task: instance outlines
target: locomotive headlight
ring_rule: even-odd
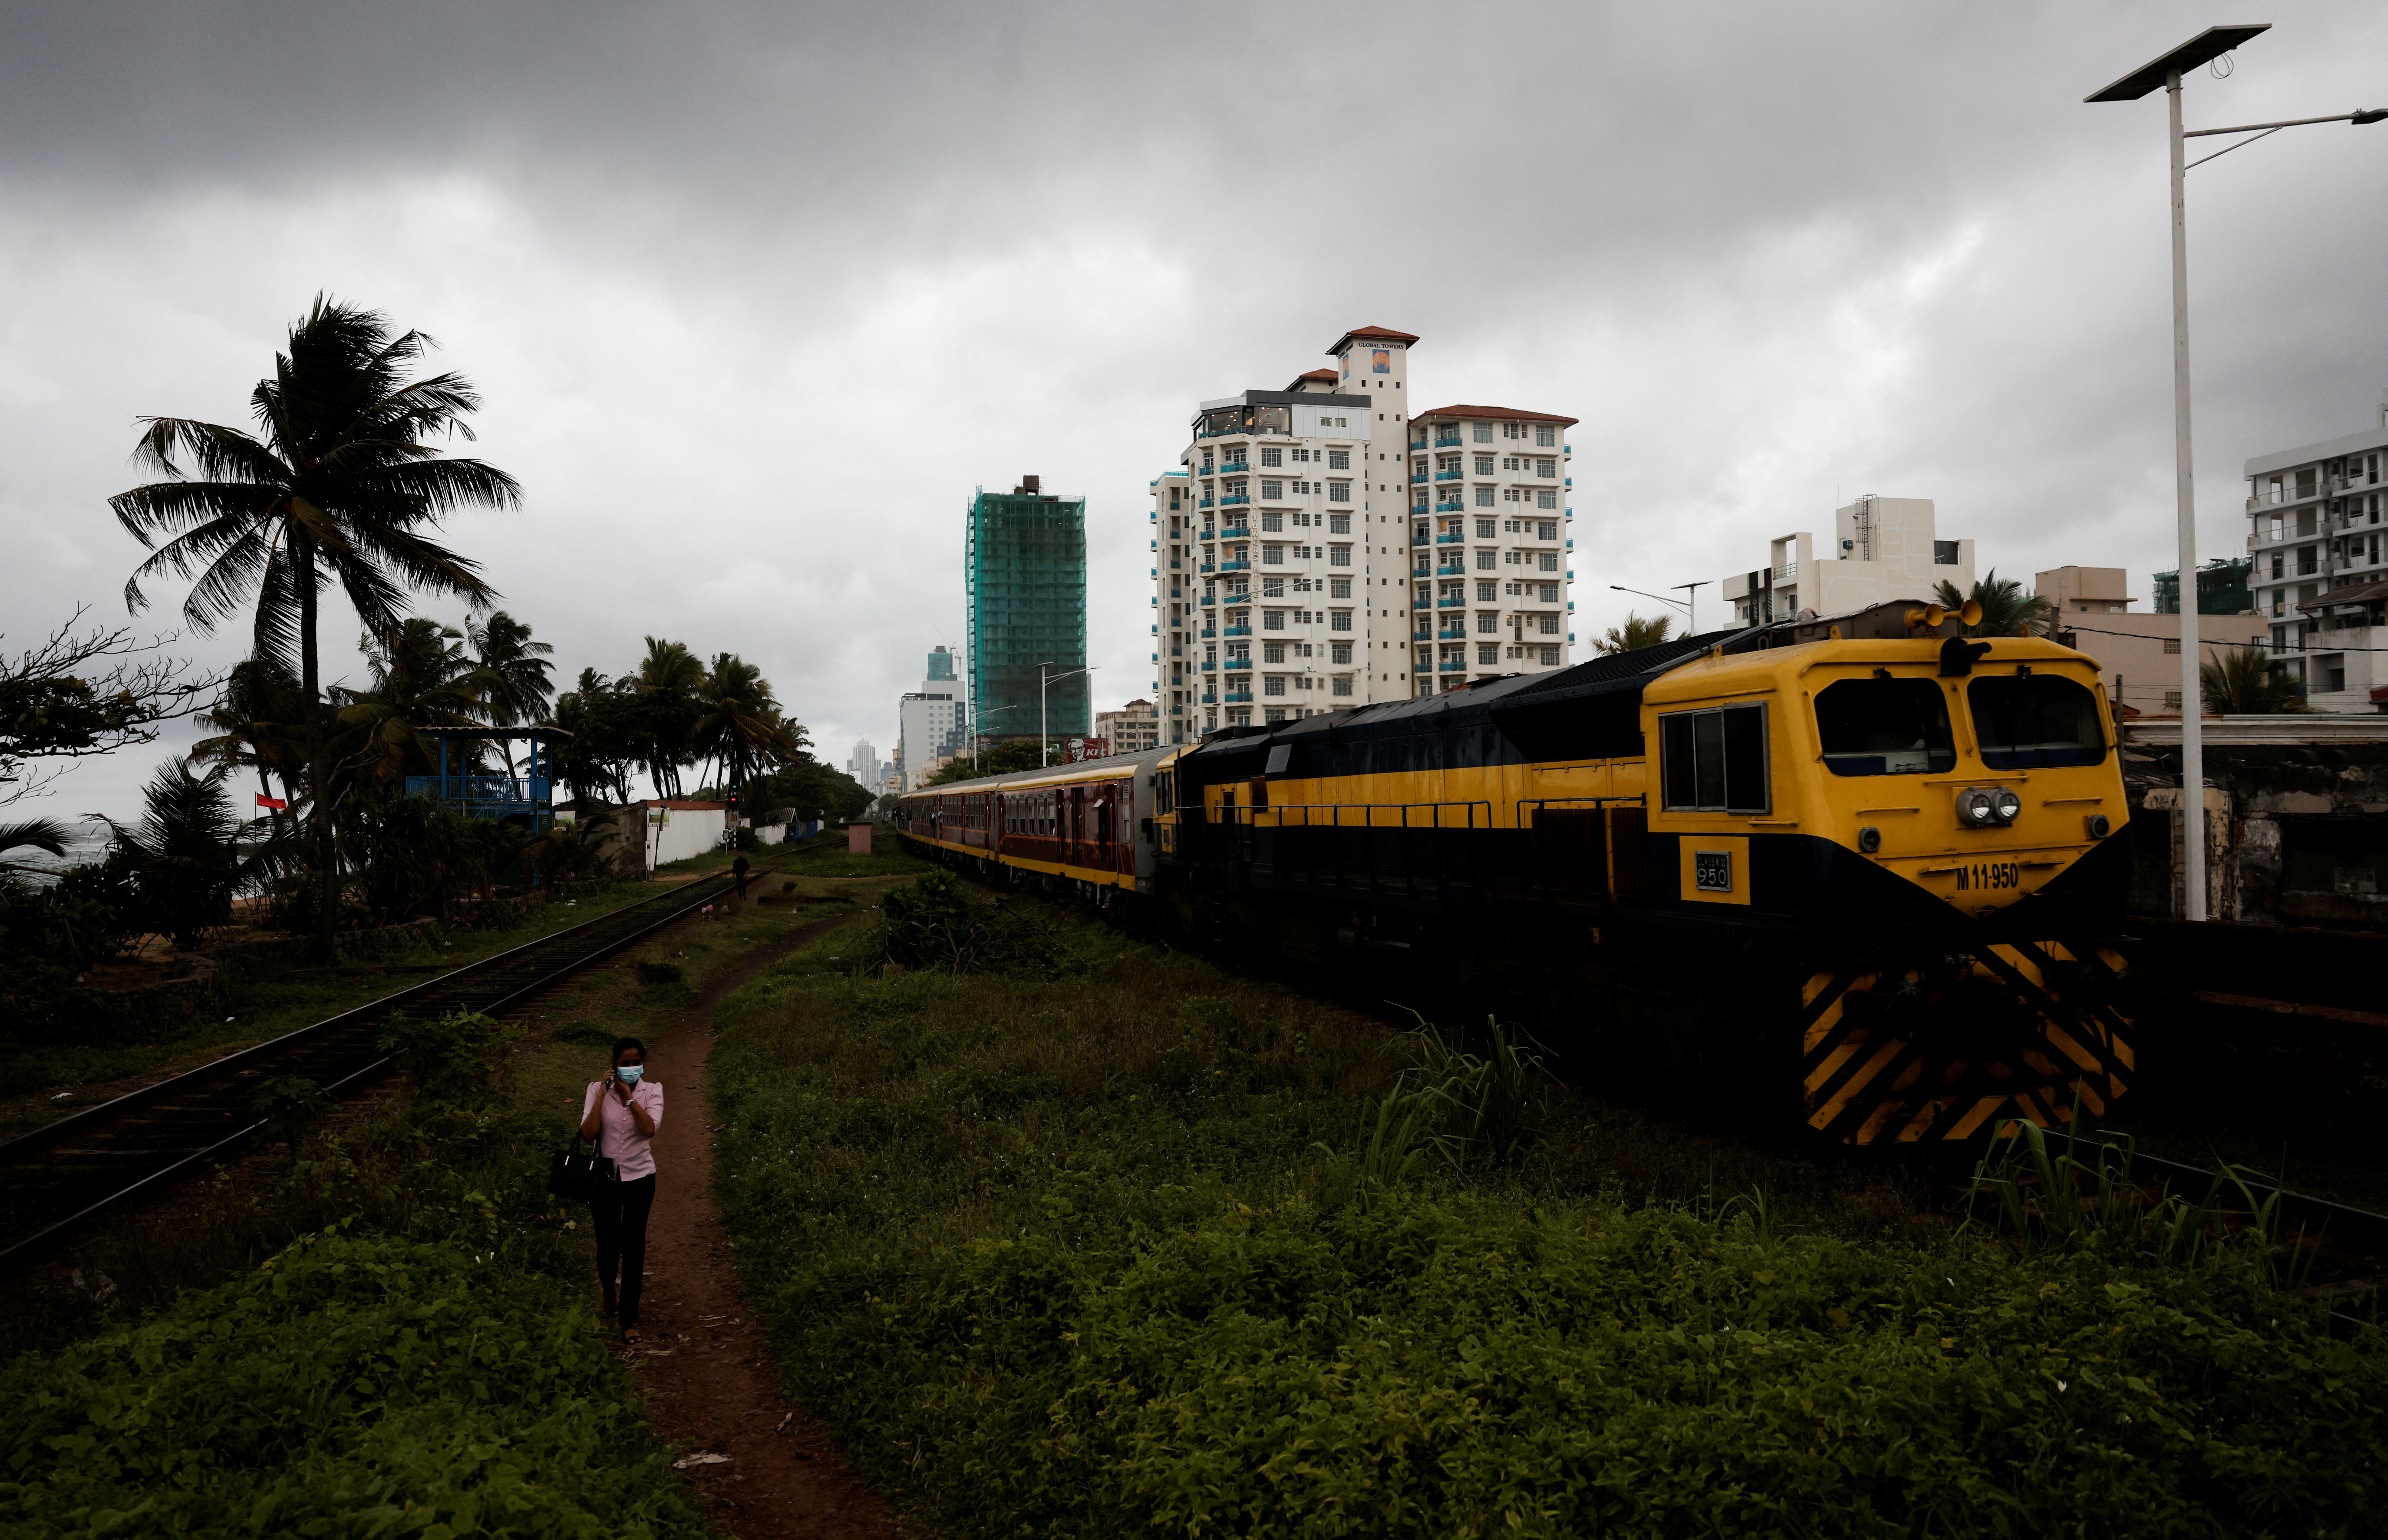
[[[1957,796],[1956,810],[1960,821],[1964,827],[1985,828],[2002,827],[2012,823],[2021,811],[2020,798],[2006,788],[1966,789]]]
[[[1881,831],[1875,827],[1862,827],[1858,833],[1858,847],[1862,853],[1873,854],[1879,852],[1882,842]]]

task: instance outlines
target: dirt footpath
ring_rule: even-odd
[[[842,921],[842,917],[807,925],[709,978],[696,1005],[680,1013],[648,1050],[648,1061],[666,1093],[666,1116],[654,1145],[659,1181],[649,1230],[641,1344],[624,1351],[650,1397],[650,1419],[664,1440],[683,1450],[684,1473],[718,1524],[740,1540],[890,1538],[901,1534],[885,1505],[847,1471],[833,1445],[781,1392],[765,1332],[741,1297],[726,1233],[710,1197],[714,1128],[704,1079],[713,1010],[721,998],[770,963]]]

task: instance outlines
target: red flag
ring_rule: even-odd
[[[286,800],[270,797],[262,793],[258,793],[255,798],[256,806],[275,811],[286,810],[287,804]]]

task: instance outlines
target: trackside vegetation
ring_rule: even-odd
[[[1755,1174],[1772,1188],[1721,1201],[1697,1160],[1635,1155],[1615,1116],[1547,1082],[1525,1093],[1516,1043],[1408,1035],[1072,920],[1067,946],[1040,945],[1023,964],[897,967],[847,932],[786,960],[724,1003],[711,1067],[721,1191],[750,1300],[772,1322],[781,1366],[869,1475],[938,1529],[978,1535],[2051,1535],[2368,1534],[2387,1526],[2388,1356],[2375,1334],[2334,1340],[2318,1308],[2280,1289],[2258,1245],[2220,1242],[2152,1254],[2145,1226],[2089,1224],[2017,1240],[1995,1217],[1960,1228],[1867,1182],[1777,1165]]]

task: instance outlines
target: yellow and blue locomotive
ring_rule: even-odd
[[[2043,637],[1966,638],[1963,616],[1909,601],[1838,615],[1711,634],[1430,697],[1213,734],[1200,744],[937,788],[904,800],[906,837],[990,870],[1153,905],[1184,928],[1300,961],[1378,956],[1477,982],[1555,1045],[1675,1076],[1696,1092],[1749,1096],[1845,1142],[1965,1139],[1997,1117],[2056,1123],[2120,1096],[2132,1078],[2125,965],[2115,945],[2130,870],[2113,719],[2091,659]]]

